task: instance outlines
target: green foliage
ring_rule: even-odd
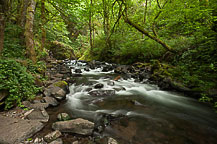
[[[6,25],[5,32],[5,37],[4,44],[3,55],[4,57],[13,58],[24,58],[25,54],[25,46],[23,44],[21,37],[21,33],[22,31],[20,27],[16,25],[8,23],[8,25]]]
[[[1,59],[0,62],[0,90],[5,90],[9,92],[9,96],[6,98],[5,103],[5,109],[8,109],[14,106],[15,105],[22,106],[21,104],[22,100],[34,98],[35,94],[38,90],[39,89],[35,87],[34,82],[34,77],[30,74],[27,72],[26,68],[14,60],[5,60]]]

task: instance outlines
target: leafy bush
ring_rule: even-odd
[[[34,77],[30,74],[27,72],[26,68],[19,63],[14,60],[5,60],[1,59],[0,62],[0,91],[3,90],[5,90],[9,92],[9,94],[5,101],[5,109],[8,109],[14,106],[15,105],[21,106],[21,104],[22,100],[35,98],[34,97],[36,92],[38,92],[38,88],[35,87],[34,82]]]
[[[10,24],[9,23],[5,29],[5,36],[4,43],[3,56],[9,58],[24,58],[25,54],[25,46],[23,44],[24,40],[22,38],[21,40],[21,35],[22,31],[20,27],[16,25]]]

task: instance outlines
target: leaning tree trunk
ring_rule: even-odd
[[[164,47],[166,50],[174,53],[175,52],[171,47],[161,40],[155,36],[152,35],[142,27],[139,25],[131,21],[129,18],[125,17],[125,22],[129,24],[129,25],[133,27],[143,34],[155,41]]]
[[[26,50],[27,54],[29,58],[34,62],[32,63],[36,63],[36,55],[34,47],[34,38],[33,29],[34,19],[34,15],[36,3],[34,0],[29,0],[29,4],[27,10],[26,18],[25,31],[24,36],[25,34]]]

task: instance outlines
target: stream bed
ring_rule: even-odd
[[[70,86],[70,92],[67,96],[66,102],[58,107],[58,112],[67,112],[71,117],[76,118],[80,117],[95,122],[99,129],[101,129],[96,135],[113,137],[121,144],[217,144],[217,115],[212,108],[202,103],[199,103],[198,100],[191,98],[175,92],[165,91],[159,90],[158,86],[149,83],[145,80],[142,82],[136,82],[136,80],[132,78],[121,78],[125,76],[116,74],[113,70],[108,72],[102,72],[102,66],[94,69],[87,68],[86,63],[72,61],[68,63],[72,70],[72,74],[74,75],[75,83]],[[79,69],[81,72],[77,73]],[[118,77],[119,79],[113,80]]]

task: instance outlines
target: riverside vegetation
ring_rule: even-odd
[[[98,0],[70,0],[0,0],[0,111],[6,112],[17,107],[25,111],[36,106],[29,107],[29,102],[45,102],[49,101],[51,106],[55,106],[59,104],[58,100],[64,99],[68,90],[68,84],[74,83],[74,77],[77,77],[82,72],[79,68],[74,76],[68,67],[66,68],[62,60],[81,60],[80,62],[88,63],[90,68],[94,67],[99,60],[102,66],[105,62],[112,63],[118,67],[106,67],[101,71],[108,71],[112,70],[121,75],[129,74],[141,83],[145,78],[157,85],[163,90],[180,92],[187,97],[193,97],[199,101],[207,104],[216,110],[217,106],[217,4],[216,0]],[[49,106],[44,104],[39,110],[41,112]],[[54,92],[58,96],[50,98]],[[48,121],[47,112],[44,121]],[[115,81],[122,77],[116,77]]]
[[[140,61],[142,65],[149,65],[155,67],[154,74],[158,80],[162,80],[166,77],[170,77],[172,80],[177,81],[196,92],[200,92],[200,101],[205,102],[211,102],[216,108],[217,80],[217,51],[216,47],[217,15],[217,5],[215,0],[192,0],[188,1],[178,0],[173,1],[167,0],[142,1],[120,0],[109,1],[107,0],[98,1],[88,0],[86,1],[78,0],[71,2],[66,1],[40,0],[34,0],[28,1],[23,0],[19,1],[1,1],[0,5],[1,19],[0,35],[1,75],[0,79],[1,83],[0,90],[8,93],[8,97],[1,101],[1,105],[4,105],[5,109],[11,108],[14,104],[21,106],[20,102],[25,99],[33,98],[39,89],[34,85],[33,81],[38,75],[42,81],[46,79],[44,73],[46,56],[53,52],[54,56],[59,59],[68,59],[73,58],[87,60],[97,60],[123,64],[132,64]]]

